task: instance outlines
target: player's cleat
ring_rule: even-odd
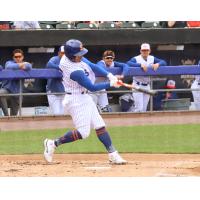
[[[110,105],[108,105],[106,106],[102,108],[101,107],[101,112],[112,112],[112,107],[111,109]]]
[[[51,163],[53,159],[53,154],[55,150],[56,147],[54,143],[54,140],[46,139],[44,141],[44,149],[45,147],[44,153],[44,157],[47,162]]]
[[[122,158],[116,150],[115,152],[109,153],[109,160],[111,164],[117,164],[119,165],[122,164],[120,165],[125,164],[128,162]]]

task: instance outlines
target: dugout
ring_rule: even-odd
[[[59,46],[69,39],[74,38],[81,40],[89,51],[87,56],[91,61],[96,62],[101,59],[102,54],[107,48],[116,52],[116,61],[118,60],[124,62],[128,61],[132,57],[139,54],[140,43],[147,42],[151,44],[152,54],[158,57],[166,60],[168,65],[197,64],[200,53],[200,37],[199,39],[200,29],[191,29],[187,28],[179,29],[176,28],[172,29],[163,28],[153,29],[135,28],[133,29],[96,30],[22,30],[24,31],[6,30],[0,32],[0,49],[1,53],[0,60],[0,64],[4,66],[5,62],[10,59],[12,52],[15,48],[20,48],[24,51],[26,60],[32,63],[34,68],[44,68],[48,60],[57,53]],[[32,86],[24,88],[26,92],[44,92],[45,90],[46,80],[36,80],[32,80]],[[47,105],[47,100],[45,96],[39,97],[24,97],[23,106],[38,105]],[[181,88],[190,87],[188,80],[192,80],[192,76],[188,77],[180,76],[175,77],[177,85],[177,88]],[[184,93],[180,93],[180,98],[192,98],[191,93],[190,92]],[[162,81],[154,81],[154,89],[159,88]],[[131,77],[127,77],[127,82],[131,82]],[[34,48],[36,51],[30,51],[30,48]]]

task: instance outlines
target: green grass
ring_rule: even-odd
[[[200,125],[153,125],[126,127],[117,127],[107,128],[110,134],[114,144],[119,152],[154,153],[200,153]],[[58,130],[25,131],[0,132],[0,154],[32,154],[39,153],[39,154],[43,152],[43,140],[46,138],[56,138],[63,135],[67,131],[63,129],[56,129]],[[91,134],[87,139],[78,141],[60,146],[55,153],[92,153],[105,152],[105,149],[96,136],[93,130]]]

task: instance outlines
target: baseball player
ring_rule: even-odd
[[[114,52],[110,50],[106,50],[103,54],[103,56],[102,60],[97,63],[97,65],[105,69],[106,71],[109,67],[110,68],[118,67],[122,69],[122,73],[121,75],[117,75],[118,79],[123,79],[125,74],[127,74],[129,69],[127,64],[114,61],[115,57],[115,53]],[[107,93],[98,93],[100,94],[96,94],[97,99],[97,103],[99,106],[102,112],[111,112],[111,109],[109,105]],[[97,77],[96,79],[96,83],[97,82],[104,80],[105,82],[106,78],[102,77]],[[103,91],[105,91],[104,89]]]
[[[59,66],[63,74],[63,83],[65,90],[66,94],[64,98],[63,103],[64,107],[71,116],[76,129],[69,131],[63,136],[54,140],[45,139],[44,144],[44,157],[47,162],[52,162],[53,154],[56,148],[61,145],[66,143],[73,142],[80,139],[84,139],[88,137],[90,133],[90,129],[94,128],[99,139],[103,144],[108,152],[109,157],[109,161],[114,164],[125,164],[126,162],[118,153],[112,143],[110,136],[105,127],[105,124],[97,109],[97,108],[91,96],[87,94],[87,91],[96,91],[109,88],[110,86],[119,87],[118,83],[118,79],[110,73],[98,67],[94,64],[90,66],[81,60],[82,58],[88,51],[82,44],[79,40],[71,39],[66,42],[64,49],[66,54],[61,58]],[[95,78],[94,72],[97,72],[104,76],[109,78],[110,82],[103,82],[94,84]]]
[[[192,93],[193,97],[196,110],[200,110],[200,91],[192,91]],[[195,79],[191,86],[191,89],[200,89],[200,75],[196,75],[195,78]],[[200,61],[199,59],[198,65],[200,65]]]
[[[165,66],[167,65],[165,61],[157,58],[149,54],[151,53],[150,45],[146,43],[143,43],[141,46],[140,51],[140,55],[134,57],[130,59],[127,63],[130,67],[139,67],[145,72],[149,71],[148,70],[148,68],[152,68],[156,71],[160,66]],[[147,110],[147,106],[150,98],[150,95],[144,93],[136,92],[134,93],[133,94],[134,102],[135,106],[133,110],[135,112],[144,112]],[[145,89],[150,89],[150,77],[148,76],[136,76],[138,77],[133,77],[133,85],[137,85]]]
[[[15,94],[20,92],[20,80],[16,80],[14,79],[12,80],[4,80],[2,81],[2,85],[0,89],[0,107],[2,108],[4,115],[5,116],[9,116],[7,99],[8,100],[9,98],[10,102],[10,116],[17,115],[19,108],[19,97],[17,96],[11,96],[9,97],[1,96],[1,94]],[[11,60],[7,61],[5,65],[5,69],[14,70],[23,70],[27,71],[32,69],[32,64],[24,61],[24,52],[20,49],[15,49],[13,52],[13,60]]]
[[[64,95],[54,95],[50,93],[53,93],[60,92],[60,93],[65,91],[62,83],[62,79],[48,79],[47,82],[46,90],[48,94],[47,96],[50,109],[54,115],[63,115],[64,113],[64,108],[62,104],[63,98],[64,100]],[[46,67],[49,68],[51,68],[59,70],[59,64],[61,59],[64,54],[64,46],[62,46],[59,48],[58,55],[51,58],[48,62]]]

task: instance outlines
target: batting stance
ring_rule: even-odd
[[[82,57],[89,51],[81,45],[83,44],[78,40],[72,39],[67,41],[64,48],[65,54],[61,59],[59,67],[62,71],[63,75],[63,83],[65,90],[66,94],[63,101],[63,105],[67,112],[71,115],[73,122],[75,126],[75,130],[70,130],[63,136],[54,140],[45,139],[44,144],[45,149],[44,152],[44,156],[47,162],[52,162],[53,154],[56,148],[61,145],[65,143],[73,142],[80,139],[84,139],[88,137],[90,133],[90,129],[94,128],[99,139],[103,143],[105,147],[108,152],[109,160],[112,164],[124,164],[128,162],[121,158],[112,143],[110,136],[105,127],[105,124],[97,109],[95,104],[91,96],[87,94],[87,90],[92,91],[96,91],[108,88],[112,86],[115,87],[119,87],[117,82],[117,78],[103,69],[100,68],[94,64],[89,66],[89,65],[82,61]],[[103,82],[94,84],[95,78],[94,72],[97,72],[109,78],[110,82]]]

